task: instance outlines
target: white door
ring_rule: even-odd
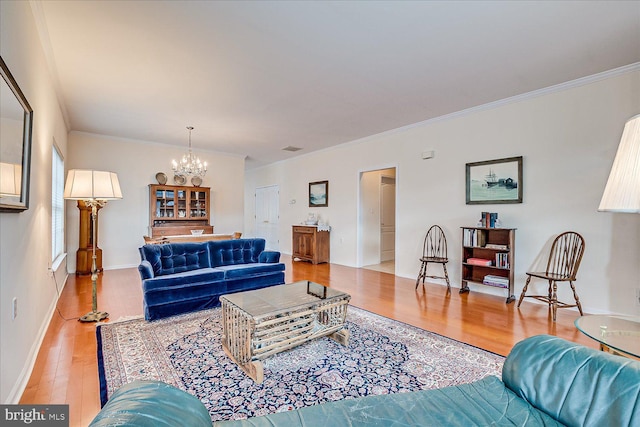
[[[279,214],[279,186],[275,185],[273,186],[261,187],[256,189],[255,198],[256,237],[264,238],[266,241],[266,249],[271,250],[279,250],[278,228]]]
[[[381,262],[395,259],[395,211],[396,187],[395,178],[392,177],[382,176],[381,181],[380,194],[381,212],[380,231],[381,235],[380,256]]]

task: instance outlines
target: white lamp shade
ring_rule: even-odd
[[[122,195],[117,175],[116,173],[105,171],[81,170],[74,169],[68,172],[67,178],[64,191],[64,198],[74,200],[106,200],[121,199]]]
[[[9,197],[21,196],[21,187],[22,169],[20,164],[4,163],[0,163],[0,196]]]
[[[636,115],[626,122],[621,139],[598,211],[606,211],[628,213],[640,213],[640,115]]]

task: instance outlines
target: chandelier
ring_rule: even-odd
[[[172,159],[172,168],[175,174],[181,176],[185,177],[187,176],[202,177],[206,174],[207,168],[207,163],[202,161],[192,153],[191,140],[191,133],[194,128],[192,126],[188,126],[187,128],[189,132],[189,141],[188,152],[182,158],[180,162]]]

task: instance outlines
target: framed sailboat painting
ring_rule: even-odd
[[[522,170],[523,164],[523,156],[471,163],[466,163],[466,204],[493,204],[522,203],[523,186],[522,181],[523,174]]]

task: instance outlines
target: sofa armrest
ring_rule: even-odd
[[[154,272],[152,267],[149,261],[145,260],[143,260],[138,267],[138,269],[142,279],[143,280],[149,279],[154,277]]]
[[[280,252],[274,251],[264,251],[260,253],[259,258],[259,262],[262,263],[278,263],[280,259]]]
[[[565,425],[636,425],[640,417],[640,406],[638,402],[640,398],[640,362],[599,351],[549,335],[540,335],[525,339],[514,346],[504,363],[502,378],[506,386],[539,410],[543,411]]]
[[[137,380],[119,388],[111,397],[89,426],[93,427],[122,426],[142,426],[169,427],[173,426],[208,427],[212,426],[210,416],[205,406],[195,397],[168,384],[156,381],[145,381]]]

